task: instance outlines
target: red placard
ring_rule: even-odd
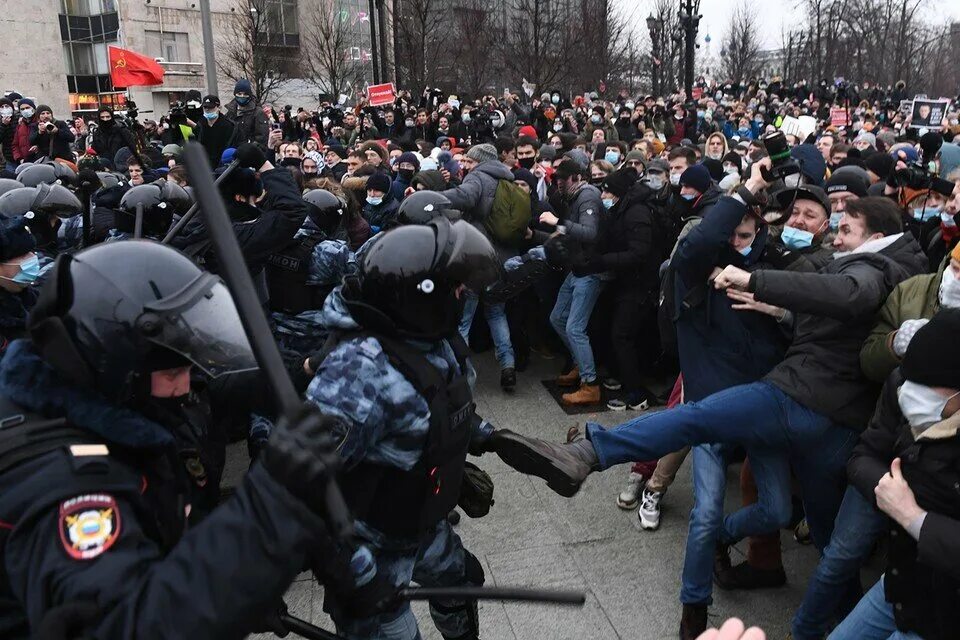
[[[846,109],[842,107],[832,107],[830,112],[831,126],[849,126],[848,113]]]
[[[396,91],[393,83],[385,83],[387,84],[374,85],[367,87],[367,93],[368,103],[372,106],[377,106],[391,104],[396,101]]]

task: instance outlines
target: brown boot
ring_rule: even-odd
[[[560,375],[556,379],[556,385],[563,387],[574,387],[578,385],[580,381],[579,371],[578,367],[575,366],[572,370],[565,374]]]
[[[682,615],[679,633],[680,640],[694,640],[704,632],[707,628],[707,613],[708,607],[704,604],[683,604],[682,609]]]
[[[577,391],[562,395],[562,400],[564,404],[573,405],[583,405],[598,404],[602,398],[599,385],[595,383],[593,384],[582,383]]]

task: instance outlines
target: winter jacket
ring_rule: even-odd
[[[22,118],[17,119],[16,129],[14,134],[13,149],[14,161],[18,163],[25,161],[31,161],[35,159],[37,155],[31,151],[30,134],[30,127],[38,121],[38,116],[35,114],[29,121]]]
[[[65,121],[56,120],[51,123],[58,129],[53,135],[41,129],[48,123],[35,122],[31,124],[29,140],[31,146],[37,146],[39,154],[50,159],[62,159],[74,162],[74,157],[69,145],[74,141],[75,137]]]
[[[789,249],[778,239],[768,242],[764,253],[763,260],[777,269],[792,271],[813,273],[818,271],[831,262],[836,251],[832,246],[821,244],[812,245],[801,249]]]
[[[894,354],[892,347],[893,338],[905,320],[912,319],[931,318],[939,308],[938,292],[944,269],[949,262],[944,262],[936,274],[924,274],[915,276],[897,285],[888,297],[878,315],[878,320],[860,350],[860,364],[864,374],[871,380],[881,384],[900,363],[900,358]]]
[[[500,180],[514,181],[514,176],[507,166],[496,160],[491,160],[479,164],[464,177],[463,181],[460,185],[440,192],[452,202],[452,208],[464,212],[464,217],[480,230],[485,236],[490,237],[483,224],[484,220],[490,215],[497,188]],[[504,259],[516,255],[516,252],[494,243],[500,256]]]
[[[14,141],[18,124],[18,117],[12,116],[10,122],[7,124],[0,123],[0,169],[3,162],[17,163],[14,153]]]
[[[112,164],[117,152],[124,148],[128,148],[132,154],[136,151],[136,141],[132,131],[115,120],[110,127],[99,126],[93,135],[92,145],[98,156]],[[219,155],[216,162],[211,166],[216,166],[219,161]],[[114,167],[121,171],[126,167]]]
[[[266,149],[270,129],[267,117],[259,106],[252,99],[247,105],[241,106],[234,99],[226,105],[224,115],[235,127],[233,138],[228,146],[236,147],[246,142],[253,142]]]
[[[714,268],[731,264],[751,271],[757,269],[757,261],[767,240],[767,229],[762,225],[753,242],[751,252],[745,257],[733,250],[729,243],[730,237],[748,210],[743,203],[731,197],[721,197],[697,226],[680,241],[669,267],[666,282],[672,283],[672,319],[675,323],[685,398],[690,401],[700,400],[713,393],[733,386],[758,381],[781,361],[787,345],[787,339],[774,318],[765,314],[732,309],[732,302],[723,291],[716,290],[708,280]]]
[[[629,288],[649,293],[655,293],[659,284],[658,270],[663,258],[663,240],[664,232],[647,202],[653,193],[645,184],[637,183],[608,211],[599,217],[599,226],[588,268],[580,270],[589,273],[610,272],[620,288]]]
[[[206,151],[211,167],[215,168],[219,166],[222,155],[225,150],[233,145],[233,141],[238,138],[235,124],[222,114],[211,124],[205,119],[197,128],[197,139]]]
[[[399,202],[387,194],[381,204],[376,206],[365,202],[363,206],[363,218],[369,223],[371,230],[374,234],[392,226],[396,223],[398,214]]]
[[[849,480],[867,501],[876,506],[875,489],[880,479],[889,472],[893,458],[900,458],[902,473],[919,506],[927,512],[917,541],[892,519],[888,520],[889,543],[884,584],[886,599],[892,606],[897,628],[901,631],[912,631],[926,640],[946,640],[956,638],[960,623],[960,468],[960,413],[934,424],[918,434],[912,430],[899,407],[897,392],[902,380],[898,369],[886,381],[875,413],[868,429],[862,434],[847,466]]]
[[[260,273],[267,258],[290,243],[303,224],[307,213],[307,207],[290,172],[282,167],[262,172],[261,177],[266,195],[257,208],[251,207],[252,211],[258,214],[255,218],[244,221],[234,219],[232,225],[249,270],[255,275]],[[209,249],[209,235],[202,220],[203,216],[196,216],[170,244],[178,249],[195,251],[198,245],[201,249],[198,253],[206,258],[206,269],[217,274],[218,268],[215,256]]]
[[[875,324],[877,312],[895,286],[910,277],[925,272],[926,258],[910,234],[898,234],[876,241],[879,251],[863,251],[834,260],[816,273],[761,270],[750,275],[749,291],[754,292],[757,300],[788,309],[796,315],[793,340],[784,359],[766,378],[799,403],[829,417],[837,423],[860,431],[865,427],[876,403],[878,387],[866,378],[860,369],[859,354],[863,342]]]
[[[684,238],[701,222],[703,218],[719,200],[723,194],[717,185],[712,183],[708,190],[702,194],[688,205],[684,200],[675,197],[675,204],[674,213],[681,215],[680,222],[682,226],[677,237],[677,243]],[[676,251],[676,244],[671,254]]]

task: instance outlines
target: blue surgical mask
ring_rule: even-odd
[[[235,95],[235,99],[238,104],[241,105],[246,105],[250,100],[250,96],[243,96]]]
[[[560,96],[556,94],[554,94],[551,98],[551,102],[555,105],[559,104],[560,100]]]
[[[940,215],[940,209],[935,207],[921,206],[912,208],[912,214],[915,219],[921,222],[924,222]]]
[[[595,115],[591,116],[590,120],[594,125],[598,125],[600,124],[602,120],[601,116],[595,114]]]
[[[34,283],[38,278],[40,274],[40,267],[39,258],[35,255],[18,264],[19,270],[17,274],[12,278],[3,278],[19,284],[28,285]],[[14,263],[1,263],[7,265],[11,265]]]
[[[840,221],[844,215],[841,211],[836,213],[831,213],[829,224],[830,229],[837,230],[839,226]]]
[[[619,152],[615,151],[607,151],[604,156],[604,159],[614,165],[618,165],[620,158]]]
[[[697,196],[694,194],[681,194],[681,196],[684,200],[689,202],[694,200]]]
[[[218,117],[219,113],[215,111],[211,112],[209,112],[205,111],[203,115],[206,119],[210,121],[214,120]]]
[[[786,247],[793,250],[799,250],[811,246],[815,234],[789,226],[785,226],[781,234],[781,240]]]
[[[368,195],[366,198],[367,203],[373,206],[379,206],[383,201],[383,197],[372,196]]]
[[[953,215],[946,212],[941,212],[940,215],[943,226],[950,227],[956,227],[957,225]]]
[[[613,199],[609,199],[602,199],[602,203],[605,208],[609,210],[613,207],[615,203]]]
[[[35,112],[34,109],[30,108],[25,108],[20,110],[20,112],[21,116],[27,119],[31,119]]]
[[[752,249],[752,245],[748,245],[740,249],[738,249],[738,253],[745,257],[749,255],[751,253]]]

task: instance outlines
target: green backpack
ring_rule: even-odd
[[[483,223],[492,240],[498,243],[509,246],[518,246],[524,238],[525,231],[529,224],[531,213],[531,204],[530,197],[525,191],[510,180],[500,179],[498,183],[490,213]]]

